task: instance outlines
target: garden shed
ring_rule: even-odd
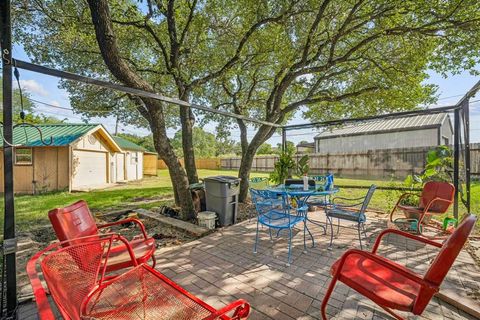
[[[453,141],[453,128],[448,114],[444,113],[438,113],[434,114],[422,114],[415,116],[371,120],[367,121],[348,124],[339,127],[329,128],[315,136],[315,153],[330,154],[364,152],[371,150],[378,150],[421,147],[429,147],[441,145],[450,145]]]
[[[43,124],[37,125],[43,134],[43,139],[48,143],[52,137],[52,143],[48,145],[43,144],[38,130],[32,127],[17,127],[14,132],[14,187],[16,193],[34,193],[61,190],[85,190],[102,188],[119,181],[137,180],[143,178],[143,148],[124,139],[111,136],[103,126],[98,124],[62,124]],[[3,170],[0,171],[0,192],[3,192]],[[3,155],[0,159],[1,169],[3,169]]]
[[[111,162],[112,170],[112,177],[111,175],[112,182],[139,180],[143,178],[143,164],[145,148],[142,147],[130,141],[118,136],[114,136],[113,138],[123,151],[115,154]]]

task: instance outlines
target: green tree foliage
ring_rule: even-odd
[[[104,0],[70,1],[16,1],[15,36],[22,41],[27,52],[37,61],[68,70],[123,83],[133,87],[180,97],[185,100],[213,105],[221,109],[283,125],[296,114],[308,120],[322,120],[378,114],[399,110],[411,109],[435,101],[435,88],[425,84],[428,69],[444,72],[459,72],[466,69],[473,70],[480,57],[480,12],[477,0],[432,1],[428,0],[348,0],[212,1],[179,0],[138,2],[129,0]],[[114,101],[124,99],[116,95],[104,94],[110,109],[134,113],[132,107],[144,116],[152,130],[156,147],[175,172],[171,177],[183,180],[166,135],[167,119],[171,109],[160,103],[145,99],[138,101],[129,96],[127,106],[117,106]],[[248,189],[248,178],[254,155],[259,147],[278,130],[268,125],[249,126],[242,120],[229,120],[212,115],[211,120],[220,121],[224,128],[240,127],[242,161],[239,173],[242,179],[240,199],[245,199]],[[183,132],[182,145],[187,156],[193,155],[192,129],[195,117],[183,107],[180,112],[180,122]],[[90,99],[84,99],[85,93],[79,91],[77,107],[84,101],[95,101],[95,92]],[[252,139],[247,139],[247,129],[254,132]],[[82,90],[77,84],[73,90]]]
[[[193,139],[194,151],[199,158],[206,158],[217,157],[222,155],[234,153],[235,149],[235,142],[227,139],[219,140],[217,138],[214,134],[205,131],[199,127],[193,127]],[[175,133],[175,134],[171,142],[175,149],[175,151],[179,157],[183,157],[182,138],[182,131],[180,130]]]
[[[257,153],[259,155],[268,155],[273,154],[275,153],[273,148],[271,144],[267,143],[264,143],[258,148]]]
[[[119,136],[134,143],[143,147],[147,150],[151,152],[156,152],[154,147],[152,135],[145,136],[141,136],[133,134],[127,133],[120,133],[116,135]]]
[[[439,146],[434,149],[430,150],[427,154],[425,167],[420,174],[412,175],[407,176],[404,182],[407,187],[412,188],[421,188],[427,181],[443,181],[452,183],[453,179],[453,152],[449,146]]]
[[[427,70],[432,69],[441,72],[468,70],[473,72],[480,55],[480,12],[477,1],[454,0],[450,1],[361,1],[299,1],[294,3],[294,14],[280,24],[270,25],[250,41],[248,48],[252,55],[245,56],[241,63],[216,81],[217,85],[210,87],[212,100],[218,101],[219,108],[280,124],[286,123],[296,112],[307,120],[324,120],[380,114],[395,111],[412,109],[435,101],[435,87],[426,84]],[[254,154],[258,148],[276,132],[276,128],[265,125],[257,126],[253,138],[248,141],[243,133],[240,173],[242,180],[240,199],[245,199],[248,189],[248,178]],[[240,120],[236,120],[241,131],[247,130],[247,126]]]
[[[287,141],[286,145],[286,149],[289,153],[293,154],[296,153],[296,147],[295,143],[291,141]],[[277,154],[281,154],[282,152],[282,144],[280,143],[277,144],[276,152]]]

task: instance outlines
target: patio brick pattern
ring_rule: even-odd
[[[290,267],[286,266],[288,248],[285,232],[271,241],[266,229],[260,230],[258,253],[252,254],[257,220],[253,219],[216,232],[210,235],[178,247],[165,248],[157,250],[157,269],[208,303],[218,308],[236,299],[244,298],[251,304],[253,309],[249,319],[320,319],[320,305],[331,278],[329,273],[330,267],[346,249],[359,246],[356,230],[350,229],[341,230],[338,238],[334,240],[334,250],[327,250],[330,235],[324,235],[321,228],[311,224],[310,228],[315,238],[316,246],[311,249],[311,241],[307,238],[308,251],[303,253],[303,233],[296,229],[292,250],[293,263]],[[393,319],[386,312],[358,293],[338,282],[330,300],[327,311],[332,319]],[[425,272],[437,249],[391,235],[385,238],[379,250],[380,254],[419,272]],[[463,251],[442,286],[479,292],[480,273],[469,254]],[[438,299],[434,298],[421,317],[409,316],[408,319],[476,319],[464,312]],[[386,221],[371,219],[367,223],[367,233],[371,244],[378,233],[386,227]],[[33,303],[20,308],[20,319],[33,319],[37,316],[32,309]],[[324,213],[318,212],[308,214],[316,220],[325,221]],[[348,226],[348,223],[342,222],[342,226]]]

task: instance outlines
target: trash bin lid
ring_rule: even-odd
[[[220,183],[226,183],[230,184],[235,183],[239,183],[241,180],[241,178],[239,178],[232,176],[214,176],[210,177],[207,177],[203,180],[206,181],[212,181]]]
[[[204,183],[200,182],[198,183],[194,183],[189,185],[189,189],[192,190],[204,189]]]

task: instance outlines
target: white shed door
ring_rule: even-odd
[[[93,188],[107,184],[107,153],[101,152],[74,150],[73,152],[72,189],[76,190]]]
[[[125,155],[121,153],[117,153],[116,156],[116,173],[117,181],[124,181],[125,179]]]

